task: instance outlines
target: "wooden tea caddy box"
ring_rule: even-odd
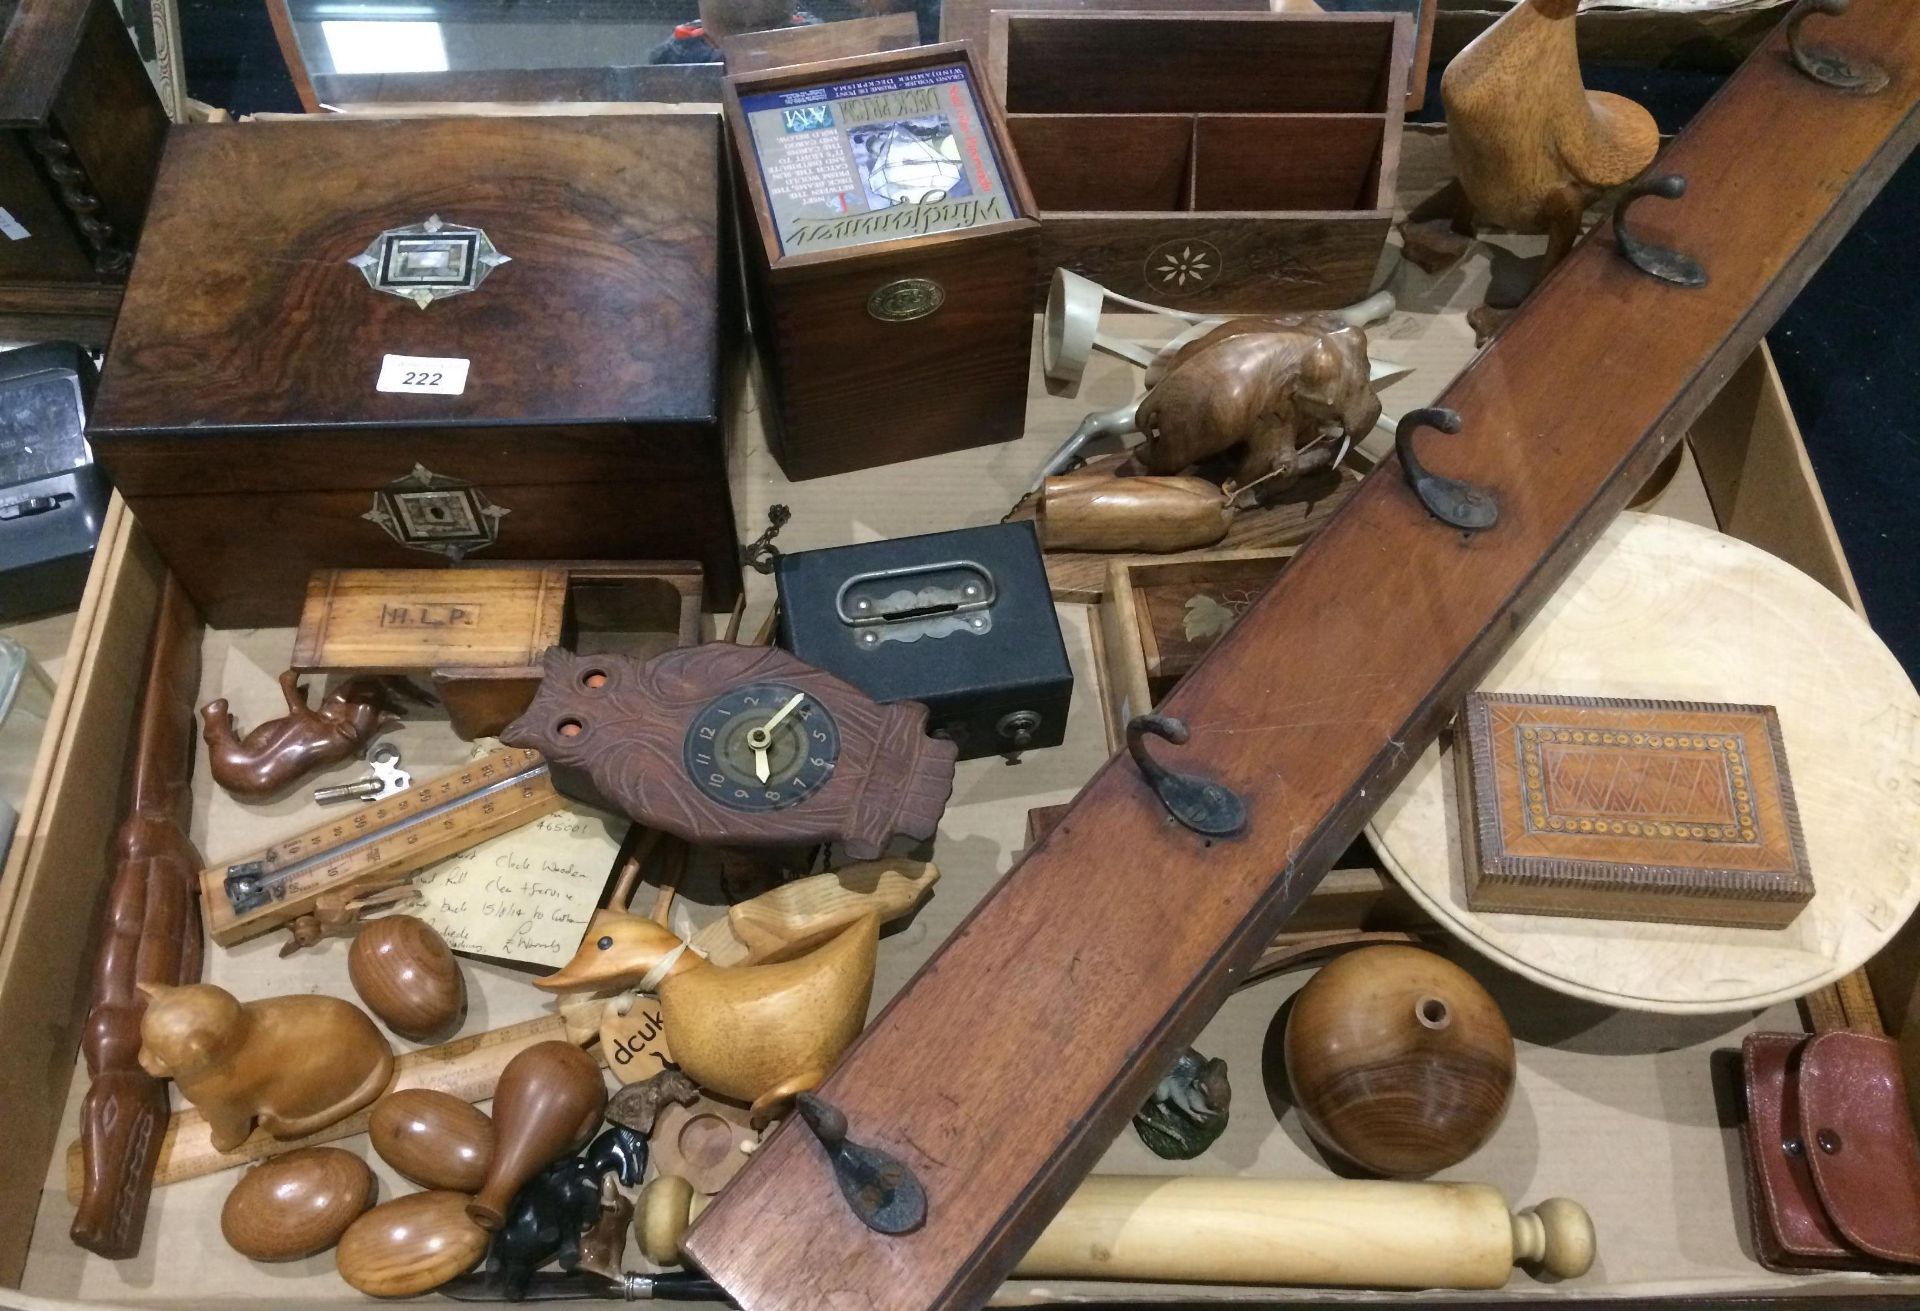
[[[729,77],[724,105],[736,173],[750,313],[767,400],[769,445],[789,479],[809,479],[1018,438],[1024,430],[1037,230],[1034,202],[1008,142],[1004,123],[968,46],[945,44]],[[969,207],[969,226],[898,236],[883,235],[895,223],[913,227],[915,204],[869,209],[850,133],[861,129],[838,111],[856,82],[896,96],[899,112],[882,112],[875,96],[856,111],[879,123],[946,118],[962,155],[974,156],[949,204]],[[799,166],[791,138],[831,141],[831,133],[843,142],[817,175],[856,188],[812,208],[841,205],[843,218],[797,218],[769,180]],[[812,235],[838,222],[863,233],[849,240]],[[811,123],[798,116],[819,109]]]
[[[10,340],[71,339],[90,346],[104,346],[119,306],[168,127],[168,117],[112,0],[18,0],[0,8],[0,206],[4,206],[0,245],[0,329]]]
[[[357,673],[423,676],[438,696],[455,733],[464,739],[496,735],[531,702],[542,676],[541,658],[550,645],[586,652],[615,651],[643,658],[700,641],[702,570],[692,562],[583,562],[537,566],[492,561],[485,565],[441,570],[319,570],[310,578],[290,665],[299,673]]]
[[[413,568],[480,555],[518,560],[694,559],[704,567],[710,603],[729,606],[741,579],[727,473],[722,381],[734,321],[731,274],[720,265],[721,142],[711,116],[342,119],[175,128],[88,432],[99,459],[212,625],[288,625],[297,622],[308,576],[316,567]]]
[[[1067,267],[1122,295],[1192,310],[1249,312],[1333,308],[1368,294],[1391,221],[1413,32],[1404,14],[1153,13],[995,11],[990,16],[988,65],[1014,145],[1038,202],[1042,236],[1033,304],[1044,307],[1053,268]]]

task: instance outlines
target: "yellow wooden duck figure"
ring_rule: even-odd
[[[1554,267],[1576,241],[1584,209],[1603,191],[1633,181],[1653,160],[1659,145],[1658,125],[1643,107],[1623,97],[1583,88],[1574,35],[1577,0],[1522,0],[1458,54],[1443,74],[1441,89],[1456,173],[1471,212],[1456,217],[1462,231],[1478,220],[1516,231],[1549,235],[1546,269]]]
[[[865,915],[807,954],[779,963],[722,968],[709,963],[664,926],[641,915],[605,909],[595,912],[576,956],[558,972],[536,982],[555,992],[630,987],[657,995],[672,1058],[688,1076],[711,1092],[750,1104],[754,1126],[763,1126],[800,1093],[817,1087],[863,1028],[870,1000],[877,949],[879,916]]]

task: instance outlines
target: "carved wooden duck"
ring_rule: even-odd
[[[863,1028],[871,994],[877,947],[879,916],[867,914],[806,955],[779,963],[723,968],[709,964],[678,937],[652,919],[619,911],[599,910],[592,919],[578,953],[562,970],[536,982],[549,991],[635,987],[657,994],[672,1059],[693,1080],[716,1094],[750,1103],[755,1126],[763,1125],[796,1095],[817,1087]]]
[[[1584,89],[1577,60],[1574,19],[1579,0],[1523,0],[1473,41],[1446,68],[1441,87],[1456,172],[1474,218],[1521,232],[1548,233],[1547,268],[1559,263],[1577,238],[1583,211],[1601,191],[1630,182],[1650,164],[1660,144],[1657,126],[1645,108],[1623,97]]]

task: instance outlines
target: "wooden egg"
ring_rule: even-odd
[[[421,1187],[467,1193],[477,1192],[484,1182],[494,1152],[495,1134],[492,1120],[482,1111],[457,1096],[431,1089],[405,1089],[388,1094],[373,1106],[368,1132],[376,1153],[399,1173]]]
[[[349,979],[361,1000],[391,1031],[410,1040],[423,1041],[443,1036],[462,1020],[466,1007],[465,986],[453,954],[438,932],[419,918],[408,915],[390,915],[371,920],[357,934],[348,952]]]
[[[340,1276],[356,1290],[376,1297],[403,1297],[423,1294],[472,1268],[488,1250],[489,1234],[466,1216],[466,1195],[444,1190],[412,1194],[376,1206],[351,1224],[339,1242],[336,1260]]]
[[[233,1249],[252,1260],[267,1262],[292,1261],[319,1253],[334,1245],[351,1224],[373,1204],[377,1185],[371,1170],[357,1155],[333,1147],[312,1147],[272,1158],[245,1171],[231,1190],[221,1212],[221,1234]]]
[[[1284,1062],[1295,1102],[1308,1133],[1325,1149],[1370,1172],[1391,1177],[1420,1177],[1457,1163],[1476,1151],[1498,1127],[1510,1100],[1516,1060],[1510,1028],[1493,998],[1468,973],[1438,955],[1412,947],[1384,945],[1357,950],[1324,966],[1296,996],[1284,1039]]]

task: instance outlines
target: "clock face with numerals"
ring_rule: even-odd
[[[759,682],[741,685],[705,704],[691,720],[684,741],[684,763],[691,781],[709,798],[732,809],[744,811],[777,811],[803,802],[825,785],[838,762],[841,746],[838,726],[823,703],[796,688],[780,682]]]

